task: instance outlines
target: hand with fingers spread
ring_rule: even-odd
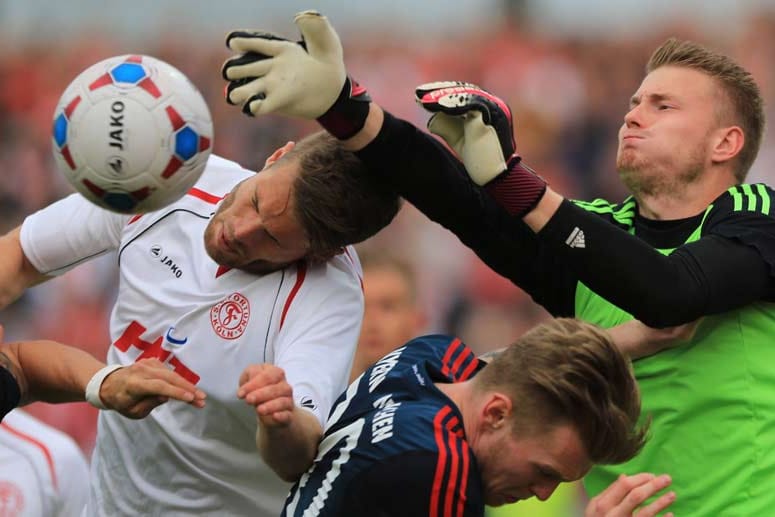
[[[661,494],[649,504],[643,506],[643,503],[663,490],[671,484],[671,478],[667,475],[656,476],[649,473],[640,473],[630,476],[622,474],[616,481],[589,502],[586,508],[585,517],[654,517],[671,505],[676,498],[676,494],[672,491]],[[667,513],[662,517],[672,517],[673,513]]]
[[[338,36],[326,17],[315,11],[305,11],[297,14],[294,20],[300,31],[303,40],[296,42],[268,32],[241,30],[230,32],[225,44],[238,55],[227,60],[222,67],[223,78],[229,82],[226,91],[227,103],[241,106],[244,113],[254,116],[272,113],[307,119],[315,119],[334,136],[344,140],[356,134],[363,126],[369,111],[369,98],[365,89],[348,77],[345,69],[342,46]]]
[[[135,419],[144,418],[156,407],[172,399],[185,402],[197,408],[204,408],[206,395],[185,379],[154,358],[139,360],[131,365],[117,369],[104,378],[99,389],[99,397],[107,409],[112,409],[127,417]]]
[[[292,388],[285,378],[285,372],[279,367],[269,364],[255,364],[247,367],[240,376],[237,396],[253,406],[260,421],[263,426],[274,427],[283,426],[289,424],[295,407]]]

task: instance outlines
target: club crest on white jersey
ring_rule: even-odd
[[[247,326],[250,316],[250,304],[248,299],[240,293],[236,292],[229,295],[223,300],[211,308],[210,313],[210,321],[215,332],[221,337],[225,339],[237,339],[243,334]]]

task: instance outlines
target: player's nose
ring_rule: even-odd
[[[540,501],[545,501],[549,498],[559,485],[559,481],[554,481],[550,482],[546,482],[534,485],[531,489],[531,491]]]
[[[263,229],[263,224],[259,218],[255,217],[239,217],[234,219],[232,226],[233,230],[233,236],[237,244],[242,247],[248,247],[259,239],[261,232]]]
[[[624,118],[624,122],[626,127],[639,127],[642,125],[640,105],[635,105],[625,114]]]

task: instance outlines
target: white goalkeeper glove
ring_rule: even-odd
[[[227,103],[243,106],[243,112],[254,116],[272,113],[307,119],[317,119],[324,128],[340,139],[350,138],[362,128],[368,113],[369,98],[365,90],[347,76],[344,63],[342,46],[338,36],[326,17],[315,11],[304,11],[296,15],[294,20],[302,36],[302,41],[295,42],[268,32],[237,30],[227,35],[227,47],[240,54],[227,60],[222,67],[222,76],[229,82],[226,92]]]

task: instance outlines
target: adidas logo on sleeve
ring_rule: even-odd
[[[574,228],[568,237],[565,242],[569,247],[574,248],[585,248],[585,238],[584,233],[579,227],[574,227]]]

